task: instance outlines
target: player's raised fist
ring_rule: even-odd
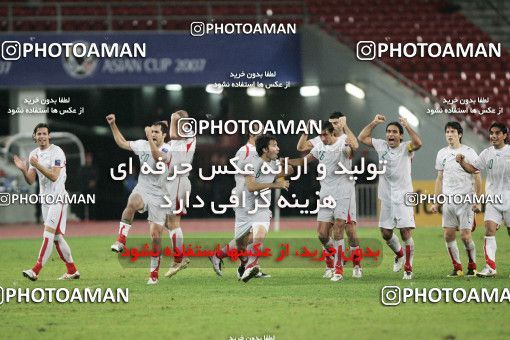
[[[347,120],[346,116],[342,116],[344,117],[337,118],[339,119],[339,123],[342,128],[347,125],[346,118]]]
[[[189,116],[187,112],[183,110],[179,110],[173,113],[172,112],[171,118],[175,118],[177,119],[184,118],[188,118]]]
[[[113,125],[111,124],[115,123],[116,117],[115,119],[115,114],[108,114],[110,115],[106,116],[106,119],[109,125]]]
[[[464,161],[465,157],[463,154],[457,154],[456,156],[456,160],[458,163],[462,163]]]
[[[355,138],[354,138],[350,136],[349,135],[346,139],[345,144],[352,147],[353,146],[355,142]]]
[[[400,117],[399,120],[401,125],[405,128],[409,127],[408,126],[408,122],[406,118],[402,117]]]
[[[373,121],[377,124],[381,124],[382,123],[386,120],[385,116],[381,114],[377,114],[374,119]]]
[[[147,139],[151,139],[152,137],[152,128],[148,126],[146,126],[144,130],[146,135]]]

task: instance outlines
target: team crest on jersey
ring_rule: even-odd
[[[61,166],[61,161],[59,160],[55,160],[55,166]]]
[[[165,153],[166,153],[169,151],[165,148],[164,147],[161,151]]]

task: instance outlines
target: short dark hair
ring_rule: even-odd
[[[490,132],[490,130],[494,127],[499,128],[500,130],[503,134],[507,134],[508,132],[508,128],[502,123],[496,122],[492,124],[489,129],[489,134]]]
[[[335,119],[340,118],[345,116],[342,112],[338,111],[334,111],[336,112],[331,113],[329,118],[331,119]]]
[[[402,135],[404,134],[404,130],[402,125],[398,122],[397,121],[393,121],[393,122],[388,123],[385,131],[387,131],[388,127],[394,125],[392,126],[396,126],[398,129],[400,134]],[[403,138],[400,138],[400,142],[402,142]]]
[[[334,133],[334,127],[332,123],[328,121],[323,121],[321,124],[321,131],[327,131],[332,134]]]
[[[48,124],[44,123],[40,123],[36,125],[33,131],[33,135],[35,136],[35,133],[36,135],[38,129],[42,128],[46,128],[48,130],[48,134],[50,133],[50,129]]]
[[[255,144],[257,153],[260,157],[264,153],[263,149],[269,147],[269,143],[273,140],[276,141],[276,139],[274,136],[267,134],[262,134],[264,135],[259,135],[256,139]]]
[[[151,126],[160,126],[162,133],[167,135],[164,137],[164,141],[165,143],[170,141],[169,130],[169,125],[167,121],[163,120],[161,121],[157,121],[152,123]]]
[[[461,135],[463,135],[463,129],[459,122],[454,121],[450,121],[445,124],[444,132],[446,133],[446,131],[449,127],[450,128],[457,130],[458,134]],[[462,136],[459,139],[460,143],[462,140]]]
[[[166,121],[157,121],[153,123],[152,122],[151,126],[160,126],[163,134],[168,134],[169,129],[168,124]]]

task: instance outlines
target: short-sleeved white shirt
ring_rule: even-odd
[[[471,164],[479,170],[486,170],[487,174],[486,183],[486,193],[490,195],[502,195],[506,197],[510,196],[510,146],[506,144],[503,148],[497,149],[493,146],[485,149],[481,153]]]
[[[257,155],[250,158],[250,162],[253,166],[254,171],[252,176],[254,176],[256,182],[261,183],[273,183],[277,175],[277,174],[270,173],[264,174],[262,168],[264,165],[271,169],[274,172],[276,172],[278,168],[278,163],[274,160],[269,162],[265,162],[262,158]],[[260,198],[260,192],[259,195],[255,195],[255,193],[248,190],[245,180],[244,188],[243,189],[245,193],[246,197],[246,205],[244,209],[244,213],[254,209],[255,205],[255,202],[257,202],[261,205],[265,203],[264,199]],[[257,212],[256,212],[247,216],[252,216],[252,221],[263,221],[268,220],[270,215],[271,215],[269,206],[266,208],[258,208]],[[272,193],[267,193],[270,203]]]
[[[39,184],[40,192],[41,195],[62,195],[66,193],[65,182],[67,177],[66,172],[66,158],[62,149],[58,146],[54,144],[50,144],[48,148],[42,150],[39,148],[34,149],[29,155],[29,159],[32,157],[36,157],[41,165],[46,168],[51,170],[54,167],[60,167],[61,169],[59,176],[55,182],[53,182],[45,176],[37,169],[31,165],[29,166],[29,170],[33,169],[37,172]]]
[[[409,152],[410,141],[405,142],[401,142],[399,146],[395,148],[391,148],[385,140],[372,138],[372,143],[378,155],[380,161],[386,161],[385,165],[386,169],[385,173],[379,176],[378,191],[378,198],[384,201],[396,203],[404,203],[405,194],[413,191],[412,183],[411,170],[412,159],[414,156],[414,152]]]
[[[258,157],[256,150],[256,147],[252,144],[248,143],[243,146],[236,152],[235,157],[239,159],[236,161],[236,165],[242,170],[244,170],[244,167],[248,164],[252,164],[254,157]],[[234,192],[239,195],[240,195],[245,188],[245,176],[241,174],[235,174],[235,181],[236,187],[235,185]]]
[[[353,184],[349,178],[351,174],[335,174],[335,171],[340,170],[339,161],[348,170],[352,170],[352,160],[345,154],[347,146],[345,144],[346,136],[345,134],[337,138],[337,141],[331,145],[325,145],[320,139],[309,153],[318,160],[320,164],[324,164],[326,172],[326,175],[324,179],[320,181],[321,189],[324,187],[331,188],[337,188],[343,186],[349,186]]]
[[[474,193],[474,182],[471,174],[465,171],[456,160],[457,154],[462,154],[466,157],[466,161],[472,164],[478,157],[475,151],[471,148],[465,145],[461,145],[459,148],[455,149],[449,147],[445,147],[438,151],[435,167],[438,171],[443,171],[443,180],[442,193],[446,195],[460,194],[461,195]]]
[[[181,169],[182,164],[192,164],[194,155],[196,148],[196,137],[177,140],[171,140],[169,144],[170,146],[170,151],[167,158],[169,161],[169,175],[172,175],[174,168]],[[189,177],[189,172],[184,173],[186,174],[178,175],[181,177]]]
[[[142,167],[145,162],[150,168],[155,170],[157,169],[156,165],[157,161],[153,158],[149,142],[146,140],[138,140],[134,141],[130,141],[129,145],[131,149],[135,154],[139,156],[140,166]],[[162,196],[163,194],[161,184],[161,174],[143,174],[140,168],[140,172],[138,178],[138,185],[144,192]],[[163,154],[167,155],[170,151],[170,147],[167,143],[163,143],[159,149]],[[168,165],[165,167],[168,168]]]

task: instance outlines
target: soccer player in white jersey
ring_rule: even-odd
[[[271,198],[271,191],[267,192],[268,189],[288,189],[289,182],[285,180],[275,180],[291,174],[293,168],[289,165],[289,173],[285,173],[283,166],[279,174],[267,173],[270,168],[274,173],[278,168],[278,162],[277,162],[279,150],[275,137],[268,135],[261,135],[256,138],[255,144],[257,155],[249,159],[249,161],[253,169],[251,173],[245,176],[245,180],[241,190],[236,190],[235,195],[241,195],[244,191],[246,205],[239,208],[236,212],[235,236],[237,249],[240,251],[256,252],[256,248],[262,249],[264,240],[269,228],[271,216],[271,212],[269,207],[262,207],[266,201],[260,195],[266,196],[270,204]],[[257,256],[253,255],[247,258],[244,271],[240,279],[244,282],[248,282],[252,278],[256,277],[260,269]],[[251,237],[253,239],[252,243],[248,243]]]
[[[353,189],[348,212],[345,229],[348,237],[350,251],[353,252],[353,272],[352,276],[356,278],[362,278],[361,258],[358,255],[357,251],[359,248],[359,240],[357,236],[356,223],[356,202],[355,189]],[[333,124],[335,131],[334,133],[335,137],[343,139],[345,141],[349,135],[351,144],[351,154],[344,164],[345,168],[352,169],[352,153],[356,151],[359,146],[357,140],[347,124],[346,116],[340,112],[334,112],[329,116],[329,121]],[[312,139],[308,139],[308,134],[302,134],[298,142],[297,149],[299,151],[310,151],[314,147],[322,142],[320,136],[318,136]],[[331,278],[334,273],[334,262],[332,257],[326,257],[326,271],[324,275],[325,278]],[[330,237],[329,242],[329,246],[332,246],[334,238]],[[355,186],[355,181],[351,181],[352,185]]]
[[[372,122],[361,131],[358,138],[363,144],[374,147],[381,161],[386,161],[386,172],[379,176],[378,191],[378,197],[381,202],[381,209],[379,221],[379,225],[383,238],[395,254],[393,272],[399,272],[404,264],[404,274],[403,279],[413,279],[412,265],[414,253],[414,241],[412,237],[412,230],[415,226],[413,207],[405,205],[405,194],[413,191],[411,172],[411,165],[414,152],[423,146],[421,140],[417,133],[409,126],[407,120],[401,117],[399,122],[391,122],[387,124],[385,140],[371,138],[372,130],[378,125],[386,121],[385,115],[377,114]],[[405,252],[393,230],[395,227],[400,230]],[[409,134],[411,141],[403,142],[404,128]]]
[[[348,163],[352,154],[354,136],[342,137],[336,137],[334,133],[335,131],[333,124],[326,120],[322,125],[320,137],[321,141],[314,146],[308,155],[303,158],[288,160],[289,164],[296,166],[316,160],[325,167],[326,175],[320,182],[321,188],[319,194],[321,202],[328,197],[332,198],[337,205],[333,208],[320,208],[317,216],[318,226],[317,230],[319,239],[324,249],[329,251],[330,248],[335,248],[335,254],[334,259],[328,259],[328,262],[333,262],[334,266],[332,271],[329,264],[323,277],[328,278],[335,282],[343,280],[343,260],[342,255],[345,250],[343,236],[348,218],[351,199],[353,194],[354,186],[348,174],[335,174],[335,170],[340,170],[339,161],[343,165],[349,167]],[[333,240],[329,237],[333,234]]]
[[[472,196],[481,194],[481,178],[479,173],[475,174],[470,174],[463,170],[456,160],[457,154],[463,154],[468,162],[472,163],[476,160],[477,156],[476,152],[471,148],[465,145],[461,144],[462,139],[463,129],[458,122],[448,122],[445,126],[445,135],[448,146],[441,149],[437,155],[435,168],[438,172],[435,187],[435,195],[443,194],[453,199],[453,195]],[[467,202],[462,204],[455,204],[453,201],[444,203],[442,211],[442,225],[447,249],[453,265],[453,272],[447,277],[458,277],[464,275],[462,268],[459,251],[456,240],[456,230],[460,229],[461,237],[464,244],[468,257],[468,269],[466,276],[476,276],[476,253],[475,244],[472,238],[472,230],[475,226],[475,212],[480,212],[480,205]],[[431,209],[434,213],[438,213],[438,204],[433,204]]]
[[[188,172],[178,175],[172,180],[168,180],[167,177],[174,175],[174,171],[183,169],[184,164],[192,164],[193,159],[196,148],[196,137],[190,135],[184,131],[184,124],[179,124],[179,120],[189,118],[188,112],[181,110],[175,112],[171,115],[170,128],[170,150],[167,157],[169,163],[167,176],[162,177],[162,185],[165,195],[175,204],[170,211],[167,211],[165,225],[169,232],[170,238],[174,249],[182,249],[183,241],[183,233],[180,225],[181,221],[181,217],[186,215],[186,209],[184,205],[180,206],[181,202],[185,203],[186,193],[191,194],[191,185]],[[165,275],[167,277],[171,277],[181,270],[187,268],[190,259],[174,253],[173,261]],[[182,211],[174,215],[173,211]]]
[[[252,158],[258,156],[255,145],[255,141],[259,134],[250,132],[248,140],[246,144],[239,148],[234,157],[237,158],[236,164],[240,169],[244,169],[244,167],[252,161]],[[222,276],[223,259],[228,257],[227,250],[236,248],[236,238],[234,237],[228,244],[223,247],[219,253],[209,258],[217,275]],[[233,195],[237,195],[238,192],[241,193],[245,185],[245,177],[241,174],[235,174],[235,181],[236,185],[232,192]],[[240,279],[244,273],[247,258],[243,257],[239,257],[240,265],[237,269],[237,277]],[[259,271],[255,278],[270,278],[271,276],[261,271],[259,266]],[[237,220],[238,214],[242,215],[243,211],[243,207],[235,207],[234,212]],[[253,233],[250,233],[248,244],[253,243]],[[255,132],[259,128],[254,128]]]
[[[465,171],[473,174],[485,169],[487,173],[486,188],[486,194],[494,199],[497,195],[501,195],[502,203],[487,203],[484,217],[485,227],[484,253],[486,261],[486,266],[476,275],[480,277],[491,277],[496,275],[496,232],[500,225],[505,221],[510,236],[510,146],[505,143],[508,135],[508,129],[503,123],[493,123],[489,129],[490,142],[491,146],[482,151],[480,155],[471,163],[466,160],[466,155],[459,153],[456,159]]]
[[[16,166],[23,174],[25,179],[28,184],[33,184],[37,176],[39,183],[40,195],[45,197],[53,196],[52,201],[58,200],[62,201],[68,195],[65,188],[66,174],[66,158],[62,149],[50,141],[50,130],[47,124],[41,123],[34,128],[33,139],[37,143],[38,147],[31,152],[29,156],[29,165],[27,168],[27,162],[14,154],[14,162]],[[33,268],[23,271],[24,276],[33,281],[37,280],[42,267],[45,265],[51,254],[54,243],[60,257],[64,262],[67,268],[67,272],[60,277],[60,280],[79,279],[80,275],[75,266],[69,245],[64,238],[66,228],[68,204],[47,204],[43,202],[42,209],[44,224],[43,242],[39,254],[38,258]]]
[[[112,131],[116,144],[122,149],[134,152],[139,158],[141,169],[138,179],[138,183],[133,190],[128,199],[127,205],[123,211],[120,223],[117,242],[110,247],[114,252],[121,252],[125,246],[128,233],[132,225],[135,212],[143,213],[148,210],[148,219],[151,232],[151,235],[157,236],[157,232],[164,225],[165,219],[165,211],[161,206],[165,203],[163,190],[160,183],[161,175],[150,173],[145,174],[141,172],[145,165],[152,169],[157,169],[157,163],[152,154],[148,140],[126,141],[116,124],[116,118],[114,114],[111,114],[106,117]],[[165,154],[169,151],[169,145],[164,143],[167,133],[168,126],[163,122],[157,122],[152,124],[150,134],[154,142],[162,153]],[[151,269],[148,284],[154,284],[158,283],[160,262],[158,257],[157,259],[151,258]]]

